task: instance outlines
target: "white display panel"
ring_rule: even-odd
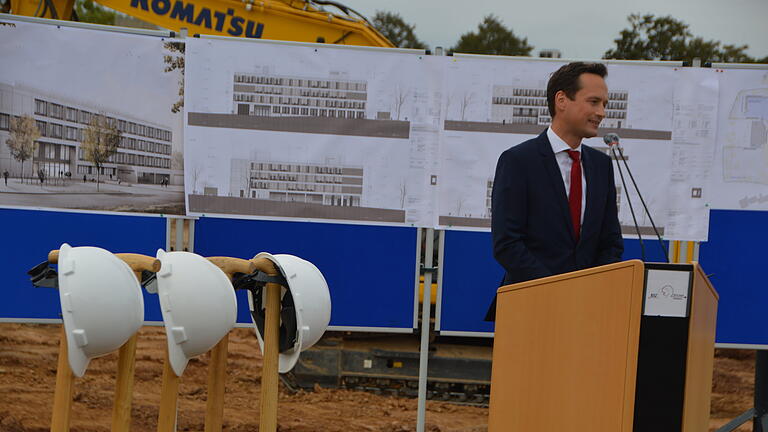
[[[226,214],[255,218],[291,219],[433,226],[434,198],[431,177],[436,169],[442,85],[438,59],[412,53],[220,39],[196,39],[187,41],[185,128],[186,140],[185,167],[189,177],[186,188],[189,215]]]

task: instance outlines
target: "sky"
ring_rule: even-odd
[[[475,30],[485,15],[494,14],[519,37],[527,37],[535,56],[542,49],[559,49],[565,59],[599,59],[608,50],[615,46],[613,40],[618,38],[621,30],[630,27],[626,16],[635,13],[663,16],[669,15],[688,24],[692,34],[708,40],[719,40],[724,44],[749,45],[747,52],[750,56],[760,58],[768,56],[768,0],[646,0],[641,2],[620,0],[611,1],[597,0],[565,1],[561,0],[549,1],[535,0],[524,2],[493,0],[471,0],[467,1],[447,0],[342,0],[342,3],[371,19],[378,10],[399,13],[407,23],[414,25],[417,37],[433,49],[437,46],[448,48],[456,44],[461,34]]]

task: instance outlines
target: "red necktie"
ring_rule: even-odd
[[[580,152],[573,150],[567,150],[568,155],[572,160],[572,164],[570,176],[569,205],[570,212],[574,233],[574,239],[578,242],[580,236],[581,218],[582,194],[582,177],[580,158]]]

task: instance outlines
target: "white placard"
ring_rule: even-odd
[[[691,274],[689,271],[648,269],[646,277],[645,300],[643,315],[650,316],[677,317],[687,317],[688,303],[690,292],[690,278]]]
[[[711,174],[715,151],[717,128],[717,114],[719,81],[717,73],[711,69],[693,68],[680,68],[678,72],[678,76],[674,99],[672,142],[672,166],[670,171],[668,220],[665,238],[669,240],[706,241],[708,237],[709,205]]]

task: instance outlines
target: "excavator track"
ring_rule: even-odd
[[[303,352],[294,370],[283,378],[283,382],[293,389],[312,389],[317,385],[327,388],[337,388],[369,392],[400,397],[416,397],[418,392],[418,377],[419,353],[418,338],[413,335],[397,335],[361,334],[345,335],[336,333],[325,336],[317,345]],[[428,368],[427,399],[474,406],[488,406],[489,399],[492,349],[488,340],[478,345],[444,342],[437,338],[430,346]]]

